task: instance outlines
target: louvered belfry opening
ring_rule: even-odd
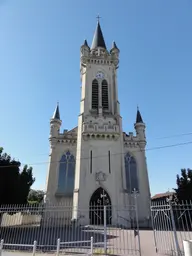
[[[109,104],[108,99],[108,85],[106,80],[103,80],[102,83],[102,106],[104,110],[108,110],[109,105],[108,102]]]
[[[98,109],[99,96],[98,83],[98,82],[95,78],[92,83],[92,109]]]

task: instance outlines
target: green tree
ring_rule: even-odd
[[[177,175],[176,184],[177,182],[177,187],[178,188],[174,189],[176,193],[176,198],[177,196],[178,201],[187,200],[192,200],[192,170],[188,168],[189,169],[181,169],[181,176],[179,175]]]
[[[33,184],[35,180],[33,177],[32,171],[32,167],[27,168],[29,167],[26,165],[22,168],[24,169],[20,172],[19,179],[20,186],[23,188],[19,191],[23,194],[19,196],[22,198],[22,202],[20,203],[24,204],[28,202],[28,196],[30,189]]]
[[[11,156],[3,152],[3,148],[0,148],[0,205],[9,204],[25,204],[27,203],[27,199],[31,185],[33,184],[35,180],[32,173],[32,168],[30,167],[24,166],[21,170],[21,163],[11,158]]]
[[[45,195],[44,191],[39,190],[35,190],[31,189],[28,196],[28,202],[31,203],[39,203],[43,202],[44,196]]]

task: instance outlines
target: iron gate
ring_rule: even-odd
[[[184,202],[181,205],[175,202],[170,198],[163,202],[151,202],[151,211],[152,223],[154,235],[154,240],[157,253],[163,253],[167,255],[184,255],[183,240],[192,239],[192,203]]]

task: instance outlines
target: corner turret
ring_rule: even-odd
[[[144,148],[146,146],[146,142],[145,129],[146,127],[144,122],[143,121],[141,114],[139,110],[139,108],[137,108],[136,121],[136,123],[134,125],[136,132],[138,139],[139,137],[139,142],[140,146]]]
[[[56,138],[59,134],[62,121],[60,119],[59,105],[58,102],[55,110],[53,116],[50,121],[50,141],[52,138]]]
[[[57,102],[57,105],[53,115],[52,119],[60,120],[60,114],[59,109],[59,105]]]
[[[116,67],[118,65],[119,61],[119,55],[120,51],[117,46],[114,40],[112,46],[112,47],[110,51],[111,56]]]
[[[81,47],[81,57],[88,57],[89,56],[90,48],[88,45],[87,41],[85,38],[83,45]]]

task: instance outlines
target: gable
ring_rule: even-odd
[[[72,134],[70,133],[77,134],[77,132],[78,126],[75,127],[65,133],[68,134]]]

